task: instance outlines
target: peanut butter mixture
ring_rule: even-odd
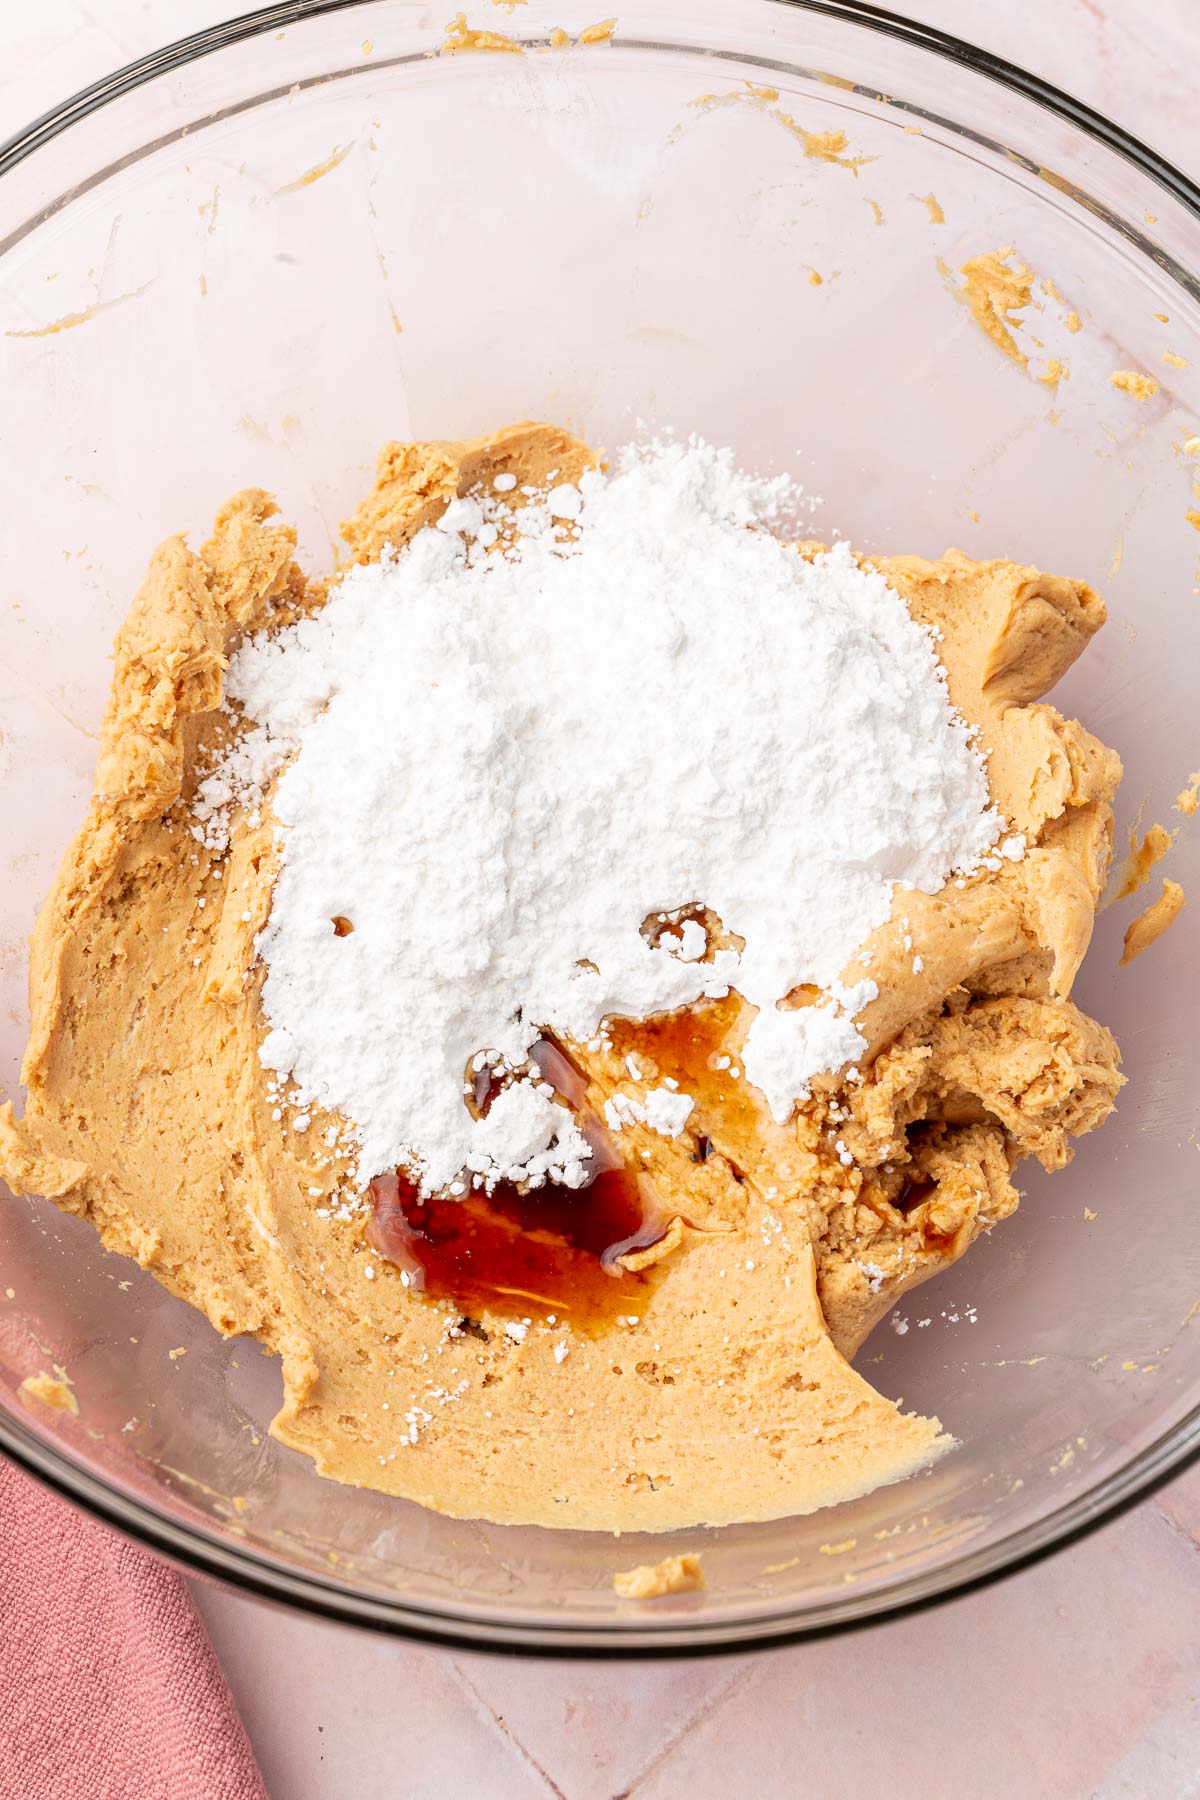
[[[1182,885],[1168,878],[1164,878],[1159,896],[1138,915],[1127,927],[1124,936],[1121,965],[1127,965],[1159,939],[1175,921],[1184,906],[1186,897]]]
[[[630,1122],[620,1152],[656,1196],[653,1241],[623,1257],[605,1315],[527,1290],[464,1306],[419,1291],[370,1236],[371,1209],[318,1113],[301,1132],[282,1112],[257,1055],[264,1031],[254,938],[269,914],[276,853],[271,816],[238,818],[228,853],[198,843],[189,807],[197,779],[236,724],[220,707],[225,662],[242,635],[322,605],[324,587],[306,581],[268,495],[253,489],[232,499],[199,553],[175,537],[160,546],[118,638],[91,808],[42,910],[32,942],[26,1112],[0,1111],[0,1174],[92,1221],[108,1247],[133,1257],[225,1333],[252,1333],[281,1358],[285,1394],[272,1431],[335,1479],[405,1496],[450,1514],[577,1528],[658,1529],[804,1513],[904,1477],[950,1444],[937,1421],[902,1413],[847,1361],[902,1293],[947,1267],[1018,1205],[1012,1172],[1029,1155],[1055,1170],[1070,1160],[1070,1139],[1104,1120],[1121,1085],[1116,1042],[1069,998],[1110,859],[1117,755],[1041,699],[1104,621],[1104,605],[1086,585],[1010,563],[894,556],[878,564],[919,620],[937,626],[953,703],[982,732],[993,799],[1029,847],[931,895],[905,892],[845,976],[879,984],[859,1024],[871,1047],[858,1072],[827,1080],[780,1126],[739,1070],[749,1011],[735,994],[658,1021],[611,1021],[606,1039],[560,1046],[576,1069],[579,1104],[598,1117],[631,1076],[673,1078],[696,1102],[678,1139]],[[373,492],[343,530],[356,560],[368,560],[436,518],[452,498],[509,470],[524,484],[573,478],[593,461],[589,449],[552,427],[521,425],[475,441],[387,446]]]

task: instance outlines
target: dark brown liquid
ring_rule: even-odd
[[[906,1180],[894,1203],[896,1207],[906,1218],[936,1194],[937,1182],[927,1177],[917,1177]],[[927,1219],[921,1222],[921,1235],[922,1247],[927,1250],[944,1253],[952,1248],[958,1236],[958,1231],[947,1234],[938,1232]]]
[[[531,1308],[567,1317],[574,1323],[602,1322],[622,1313],[637,1313],[648,1284],[645,1276],[621,1269],[615,1261],[622,1253],[653,1241],[662,1231],[647,1225],[636,1178],[621,1169],[610,1169],[579,1190],[551,1183],[525,1194],[508,1182],[499,1183],[490,1196],[473,1189],[462,1197],[421,1199],[415,1185],[403,1174],[378,1177],[370,1184],[375,1208],[368,1236],[379,1253],[409,1274],[411,1285],[433,1298],[448,1298],[468,1317],[490,1309],[518,1318]]]
[[[724,1130],[757,1134],[761,1123],[760,1099],[743,1077],[736,1078],[717,1065],[722,1059],[740,1066],[741,1033],[734,1034],[742,1004],[735,994],[724,999],[702,1002],[680,1011],[637,1022],[611,1020],[608,1027],[617,1055],[633,1053],[642,1065],[654,1064],[656,1082],[672,1077],[683,1091],[705,1101],[710,1108],[719,1110]]]
[[[367,1237],[378,1252],[408,1275],[410,1285],[434,1299],[450,1299],[467,1318],[488,1310],[519,1318],[532,1308],[569,1318],[572,1324],[602,1324],[621,1314],[637,1314],[651,1284],[648,1276],[621,1268],[619,1256],[654,1243],[666,1225],[655,1217],[644,1180],[624,1166],[598,1119],[584,1107],[585,1079],[557,1046],[543,1039],[530,1054],[542,1074],[568,1101],[592,1149],[589,1184],[575,1189],[551,1182],[525,1192],[510,1182],[499,1182],[489,1195],[475,1187],[462,1194],[422,1198],[416,1185],[403,1171],[375,1178],[370,1185],[374,1211]],[[482,1113],[497,1090],[485,1070],[473,1096]]]
[[[931,1197],[936,1190],[936,1182],[924,1176],[905,1180],[894,1202],[896,1210],[907,1216]]]

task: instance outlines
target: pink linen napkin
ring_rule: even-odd
[[[146,1552],[85,1517],[0,1460],[0,1800],[270,1800],[210,1642],[181,1578]]]

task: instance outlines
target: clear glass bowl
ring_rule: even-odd
[[[0,375],[6,480],[0,790],[3,851],[0,1078],[14,1091],[24,1033],[24,939],[88,793],[112,637],[155,542],[181,527],[203,533],[217,504],[244,483],[274,488],[311,564],[331,564],[337,522],[364,489],[384,439],[476,433],[521,416],[549,416],[611,446],[643,419],[733,445],[743,463],[790,468],[825,500],[816,524],[866,548],[1006,555],[1087,578],[1108,594],[1112,621],[1058,695],[1125,756],[1120,832],[1142,815],[1182,826],[1167,869],[1200,893],[1200,827],[1165,811],[1199,761],[1196,458],[1183,447],[1200,425],[1200,193],[1173,169],[1078,104],[965,45],[866,8],[747,0],[623,3],[614,41],[545,49],[552,26],[578,37],[593,9],[551,0],[472,10],[472,25],[514,33],[530,52],[436,54],[449,8],[380,3],[277,8],[187,40],[77,96],[0,153]],[[0,1444],[27,1469],[185,1566],[328,1616],[445,1642],[562,1651],[677,1651],[781,1640],[891,1615],[1024,1564],[1147,1492],[1200,1447],[1200,1157],[1194,1139],[1200,975],[1193,906],[1142,962],[1117,971],[1121,932],[1138,900],[1102,912],[1077,997],[1120,1035],[1130,1081],[1115,1118],[1053,1180],[1027,1171],[1020,1214],[900,1310],[910,1329],[880,1328],[861,1354],[872,1382],[943,1419],[961,1446],[927,1474],[826,1515],[685,1537],[705,1552],[708,1592],[649,1607],[616,1600],[611,1571],[683,1545],[462,1523],[328,1482],[267,1435],[279,1374],[250,1342],[226,1342],[137,1268],[103,1253],[89,1228],[36,1201],[0,1206]],[[1018,336],[1022,367],[980,331],[948,271],[1008,244],[1041,277]],[[17,1393],[23,1377],[54,1362],[73,1376],[79,1416],[51,1413]],[[1109,383],[1120,368],[1153,374],[1161,389],[1142,403]],[[804,133],[846,132],[840,163]],[[1038,379],[1054,356],[1070,363],[1057,389]]]

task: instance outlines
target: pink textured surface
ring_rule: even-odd
[[[9,1800],[233,1800],[268,1800],[254,1758],[215,1655],[182,1580],[154,1558],[74,1511],[7,1465],[0,1463],[0,1795]]]
[[[757,1657],[671,1665],[538,1665],[446,1655],[334,1630],[196,1583],[194,1591],[276,1800],[441,1800],[449,1788],[493,1800],[722,1800],[748,1792],[836,1800],[884,1789],[892,1800],[956,1794],[972,1800],[1200,1800],[1200,1474],[1189,1475],[1128,1517],[1026,1574],[934,1612],[862,1634]],[[1009,0],[913,0],[911,14],[993,49],[1085,99],[1194,172],[1200,170],[1200,115],[1194,94],[1200,26],[1194,0]],[[45,0],[37,7],[0,9],[0,87],[10,120],[37,113],[122,61],[240,10],[227,0]],[[105,1790],[62,1786],[53,1796]]]

